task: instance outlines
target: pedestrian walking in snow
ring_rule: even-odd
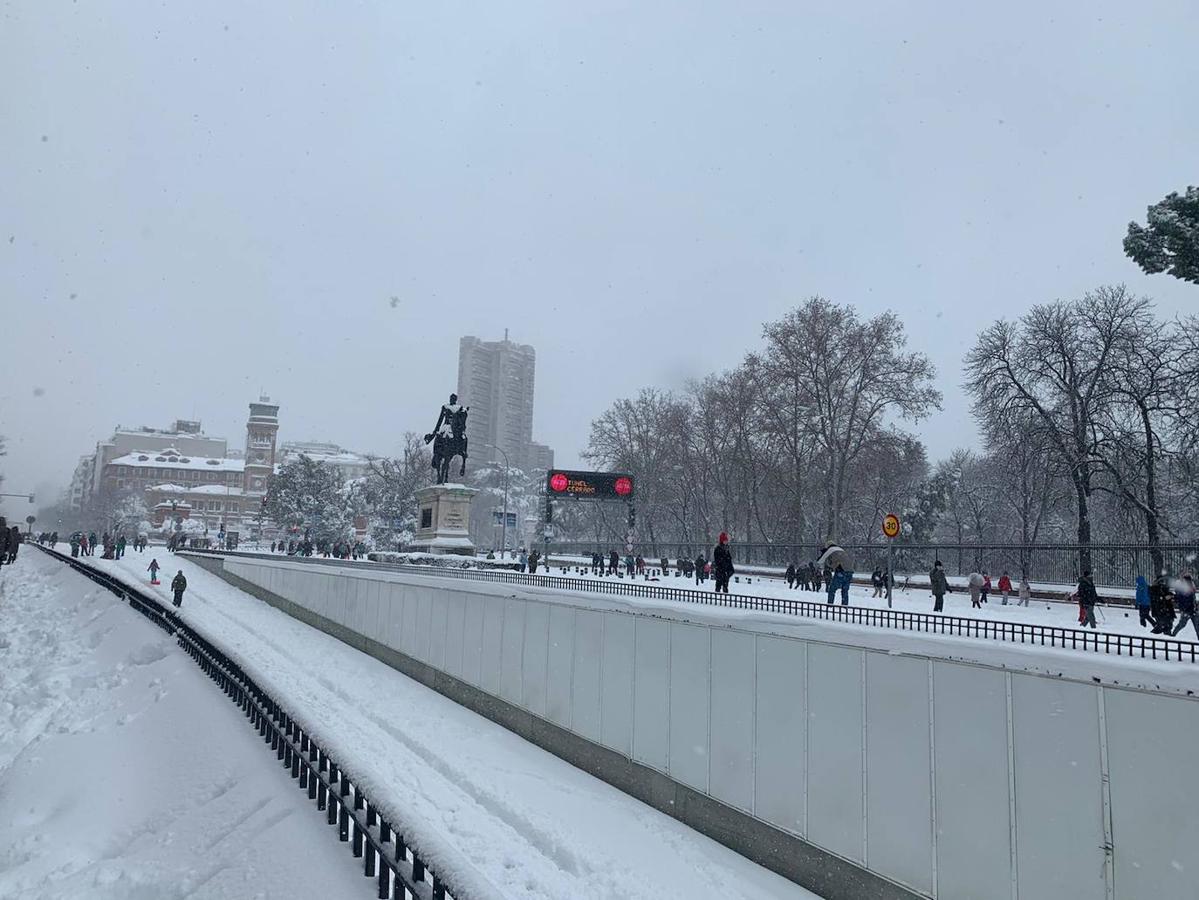
[[[718,543],[714,549],[713,562],[713,572],[715,580],[715,591],[727,594],[729,590],[729,582],[735,571],[728,543],[729,539],[727,533],[722,532],[719,536]]]
[[[187,587],[187,581],[182,571],[183,570],[179,570],[171,583],[171,587],[174,596],[173,603],[174,607],[180,607],[182,603],[184,593]]]
[[[981,608],[981,593],[984,582],[983,574],[976,572],[972,572],[968,577],[967,584],[972,604],[972,608]]]
[[[160,583],[157,574],[160,567],[155,558],[152,558],[150,565],[148,566],[148,570],[150,573],[150,585],[156,585]]]
[[[1092,579],[1091,572],[1087,569],[1079,580],[1077,593],[1082,615],[1080,624],[1093,628],[1097,628],[1094,610],[1095,606],[1098,601],[1098,596]]]
[[[1173,597],[1166,574],[1162,572],[1150,586],[1150,608],[1154,625],[1152,633],[1159,634],[1168,634],[1172,632],[1175,616]]]
[[[985,570],[982,574],[983,578],[983,583],[980,591],[982,603],[988,603],[988,596],[992,589],[992,584],[988,573]]]
[[[528,557],[522,547],[517,557],[518,565],[518,571],[522,573],[526,571],[528,561]]]
[[[1002,573],[998,583],[998,588],[1001,593],[1002,599],[1002,605],[1008,605],[1008,598],[1012,590],[1012,584],[1008,574],[1006,571]]]
[[[1142,575],[1138,575],[1136,581],[1135,603],[1139,614],[1140,623],[1142,627],[1155,625],[1151,612],[1150,588],[1146,578]]]
[[[116,545],[116,559],[122,559],[125,552],[127,544],[126,538],[122,535],[117,538]]]
[[[1196,616],[1196,589],[1194,581],[1190,573],[1184,573],[1181,579],[1175,583],[1175,602],[1179,615],[1179,620],[1171,632],[1171,636],[1177,636],[1189,621],[1194,627],[1197,639],[1199,639],[1199,620]]]
[[[938,559],[930,572],[930,585],[934,598],[934,612],[941,612],[943,608],[944,596],[951,591],[948,581],[943,568],[942,562]]]
[[[789,564],[785,572],[785,578],[788,588],[790,589],[794,587],[796,580],[796,571],[793,563]]]
[[[872,598],[878,598],[883,596],[883,584],[881,568],[876,567],[871,576],[871,582],[873,589]]]
[[[832,605],[834,597],[838,590],[841,592],[841,605],[848,605],[848,595],[849,587],[851,583],[852,573],[849,572],[839,563],[834,570],[828,584],[828,603]]]
[[[1022,576],[1021,580],[1018,586],[1018,596],[1019,600],[1017,605],[1027,607],[1031,597],[1031,587],[1026,577]]]
[[[852,558],[845,549],[835,544],[830,543],[825,548],[818,562],[824,567],[828,586],[829,603],[832,604],[835,592],[840,589],[842,598],[842,605],[848,605],[848,594],[854,570]]]
[[[707,562],[702,553],[696,557],[694,562],[695,566],[696,585],[700,585],[705,581],[706,568]]]
[[[7,563],[10,565],[14,564],[18,554],[19,547],[23,540],[22,534],[18,525],[12,525],[9,530],[9,534],[7,552]]]

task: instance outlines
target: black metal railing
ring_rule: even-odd
[[[585,579],[567,574],[553,575],[534,575],[500,571],[382,563],[349,563],[335,559],[239,553],[238,557],[303,563],[313,565],[381,569],[421,576],[520,585],[742,609],[916,632],[975,638],[1166,661],[1199,662],[1199,643],[1155,636],[1129,635],[1093,630],[915,612],[739,594],[719,594],[715,592],[655,585],[620,577]],[[185,551],[183,555],[225,556],[221,551]]]
[[[971,544],[939,543],[912,544],[895,542],[895,572],[927,576],[935,561],[940,559],[949,577],[985,571],[996,577],[1006,570],[1014,580],[1023,575],[1031,581],[1055,584],[1076,584],[1081,571],[1082,546],[1075,544]],[[1156,567],[1150,547],[1144,544],[1106,544],[1089,545],[1090,565],[1095,583],[1100,586],[1132,588],[1138,575],[1144,575],[1152,582]],[[823,548],[815,544],[778,544],[733,542],[729,545],[735,561],[741,565],[783,568],[792,563],[801,564],[817,559]],[[674,562],[680,559],[694,559],[701,554],[711,559],[713,543],[659,542],[635,542],[633,552],[656,564],[663,556]],[[1175,575],[1199,565],[1199,542],[1163,544],[1158,549],[1166,569]],[[869,572],[888,563],[886,543],[849,543],[841,544],[853,556],[856,572]],[[586,541],[556,541],[551,544],[551,552],[589,557],[594,551],[605,556],[614,548],[624,557],[624,547]]]
[[[358,785],[358,779],[337,763],[297,721],[286,707],[261,688],[227,655],[192,626],[150,596],[112,576],[54,550],[34,544],[118,596],[177,639],[178,643],[240,709],[282,766],[325,814],[328,825],[336,827],[339,841],[350,844],[353,857],[363,859],[363,876],[376,880],[379,900],[415,897],[442,900],[454,897],[453,877],[431,871],[424,860]]]

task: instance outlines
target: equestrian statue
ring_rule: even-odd
[[[424,436],[425,443],[433,443],[432,467],[437,473],[436,484],[447,484],[451,460],[456,456],[461,456],[460,477],[465,475],[468,441],[466,434],[466,424],[469,407],[458,406],[458,396],[451,393],[448,404],[442,406],[434,430]],[[450,431],[447,435],[443,426],[448,426]]]

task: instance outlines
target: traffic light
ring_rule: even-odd
[[[545,522],[547,525],[552,523],[553,519],[553,505],[551,500],[547,497],[545,503]]]

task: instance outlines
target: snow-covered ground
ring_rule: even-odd
[[[1048,625],[1067,628],[1078,628],[1078,607],[1074,604],[1032,599],[1027,607],[1017,606],[1015,597],[1010,597],[1007,606],[1003,605],[1001,596],[994,591],[980,609],[973,608],[967,591],[955,586],[946,597],[942,614],[948,616]],[[730,593],[749,596],[772,597],[822,603],[827,601],[827,593],[788,589],[785,582],[753,576],[751,584],[744,579],[730,584]],[[1100,604],[1096,612],[1099,631],[1150,636],[1151,629],[1140,625],[1135,608]],[[906,592],[898,588],[893,591],[892,608],[908,612],[933,613],[934,600],[927,589],[913,588]],[[672,575],[657,581],[638,579],[636,583],[711,591],[715,583],[711,579],[697,587],[694,578],[677,578]],[[855,585],[850,591],[850,604],[862,607],[887,608],[886,598],[872,598],[873,588]],[[1197,636],[1193,627],[1189,626],[1176,639],[1195,641]],[[588,574],[578,576],[572,568],[569,576],[579,578],[581,582],[596,581],[599,577]],[[560,574],[560,570],[554,567],[549,574]],[[840,603],[839,592],[835,602]]]
[[[987,602],[978,609],[973,608],[965,588],[950,579],[953,591],[946,596],[942,614],[948,616],[1078,628],[1078,606],[1072,603],[1032,599],[1027,607],[1017,606],[1014,594],[1005,607],[998,592],[992,592]],[[827,602],[827,593],[789,589],[784,581],[752,574],[750,581],[739,575],[739,580],[730,584],[730,593],[751,596],[781,598],[820,603]],[[1151,636],[1151,629],[1140,625],[1138,613],[1134,607],[1100,603],[1096,610],[1099,631],[1123,634]],[[927,588],[913,587],[905,592],[898,585],[893,592],[892,609],[933,614],[933,598]],[[636,579],[636,583],[713,592],[714,582],[710,579],[697,587],[694,578],[676,577],[672,574],[664,578]],[[856,585],[850,590],[850,604],[862,607],[887,608],[886,598],[872,598],[873,587]],[[572,566],[566,577],[579,578],[582,591],[599,578],[590,574],[579,574]],[[1188,625],[1175,639],[1194,642],[1199,638],[1194,628]],[[313,557],[320,561],[342,565],[373,565],[367,561],[333,560]],[[538,574],[562,575],[561,567],[554,565],[548,573],[541,567]],[[298,559],[294,557],[276,556],[280,559]]]
[[[435,870],[453,871],[466,887],[463,896],[559,900],[563,898],[812,898],[811,894],[371,658],[240,591],[182,557],[148,551],[114,562],[92,557],[87,563],[145,587],[145,568],[153,554],[164,567],[163,586],[154,589],[166,600],[169,578],[180,568],[190,581],[181,614],[238,659],[252,677],[294,711],[301,724],[347,768],[391,820],[401,827]]]
[[[714,624],[829,643],[975,663],[1068,678],[1189,695],[1199,694],[1199,663],[1044,645],[1033,640],[1025,643],[946,633],[899,629],[718,605],[600,593],[588,589],[595,581],[579,577],[577,590],[524,586],[520,590],[527,595],[586,608],[602,609],[613,608],[701,624]],[[1032,622],[1077,628],[1077,620],[1062,619],[1076,614],[1074,604],[1040,602],[1039,607],[1016,608],[996,602],[972,611],[968,597],[948,595],[946,615],[959,615],[968,611],[985,618],[994,606],[1011,621]],[[752,585],[733,583],[733,589],[759,596],[774,590],[787,597],[797,596],[824,605],[824,595],[787,590],[783,584],[771,587],[755,579]],[[371,563],[319,558],[307,560],[279,557],[286,562],[338,568],[360,568]],[[405,577],[419,577],[426,572],[430,586],[443,586],[448,575],[436,568],[412,567],[404,570]],[[503,597],[511,593],[513,585],[502,582],[474,581],[470,590]],[[885,600],[872,599],[868,588],[851,591],[851,599],[859,606],[885,606]],[[932,597],[920,599],[921,591],[908,595],[913,611],[930,612]],[[1118,621],[1126,610],[1119,607],[1099,611],[1100,620]],[[693,581],[672,578],[659,584],[693,587]],[[701,587],[706,594],[713,594],[711,580]],[[1087,634],[1103,635],[1103,628]]]
[[[14,566],[0,567],[0,898],[130,900],[374,897],[373,883],[361,877],[357,862],[330,835],[322,813],[300,792],[238,711],[167,635],[102,588],[29,547]]]

